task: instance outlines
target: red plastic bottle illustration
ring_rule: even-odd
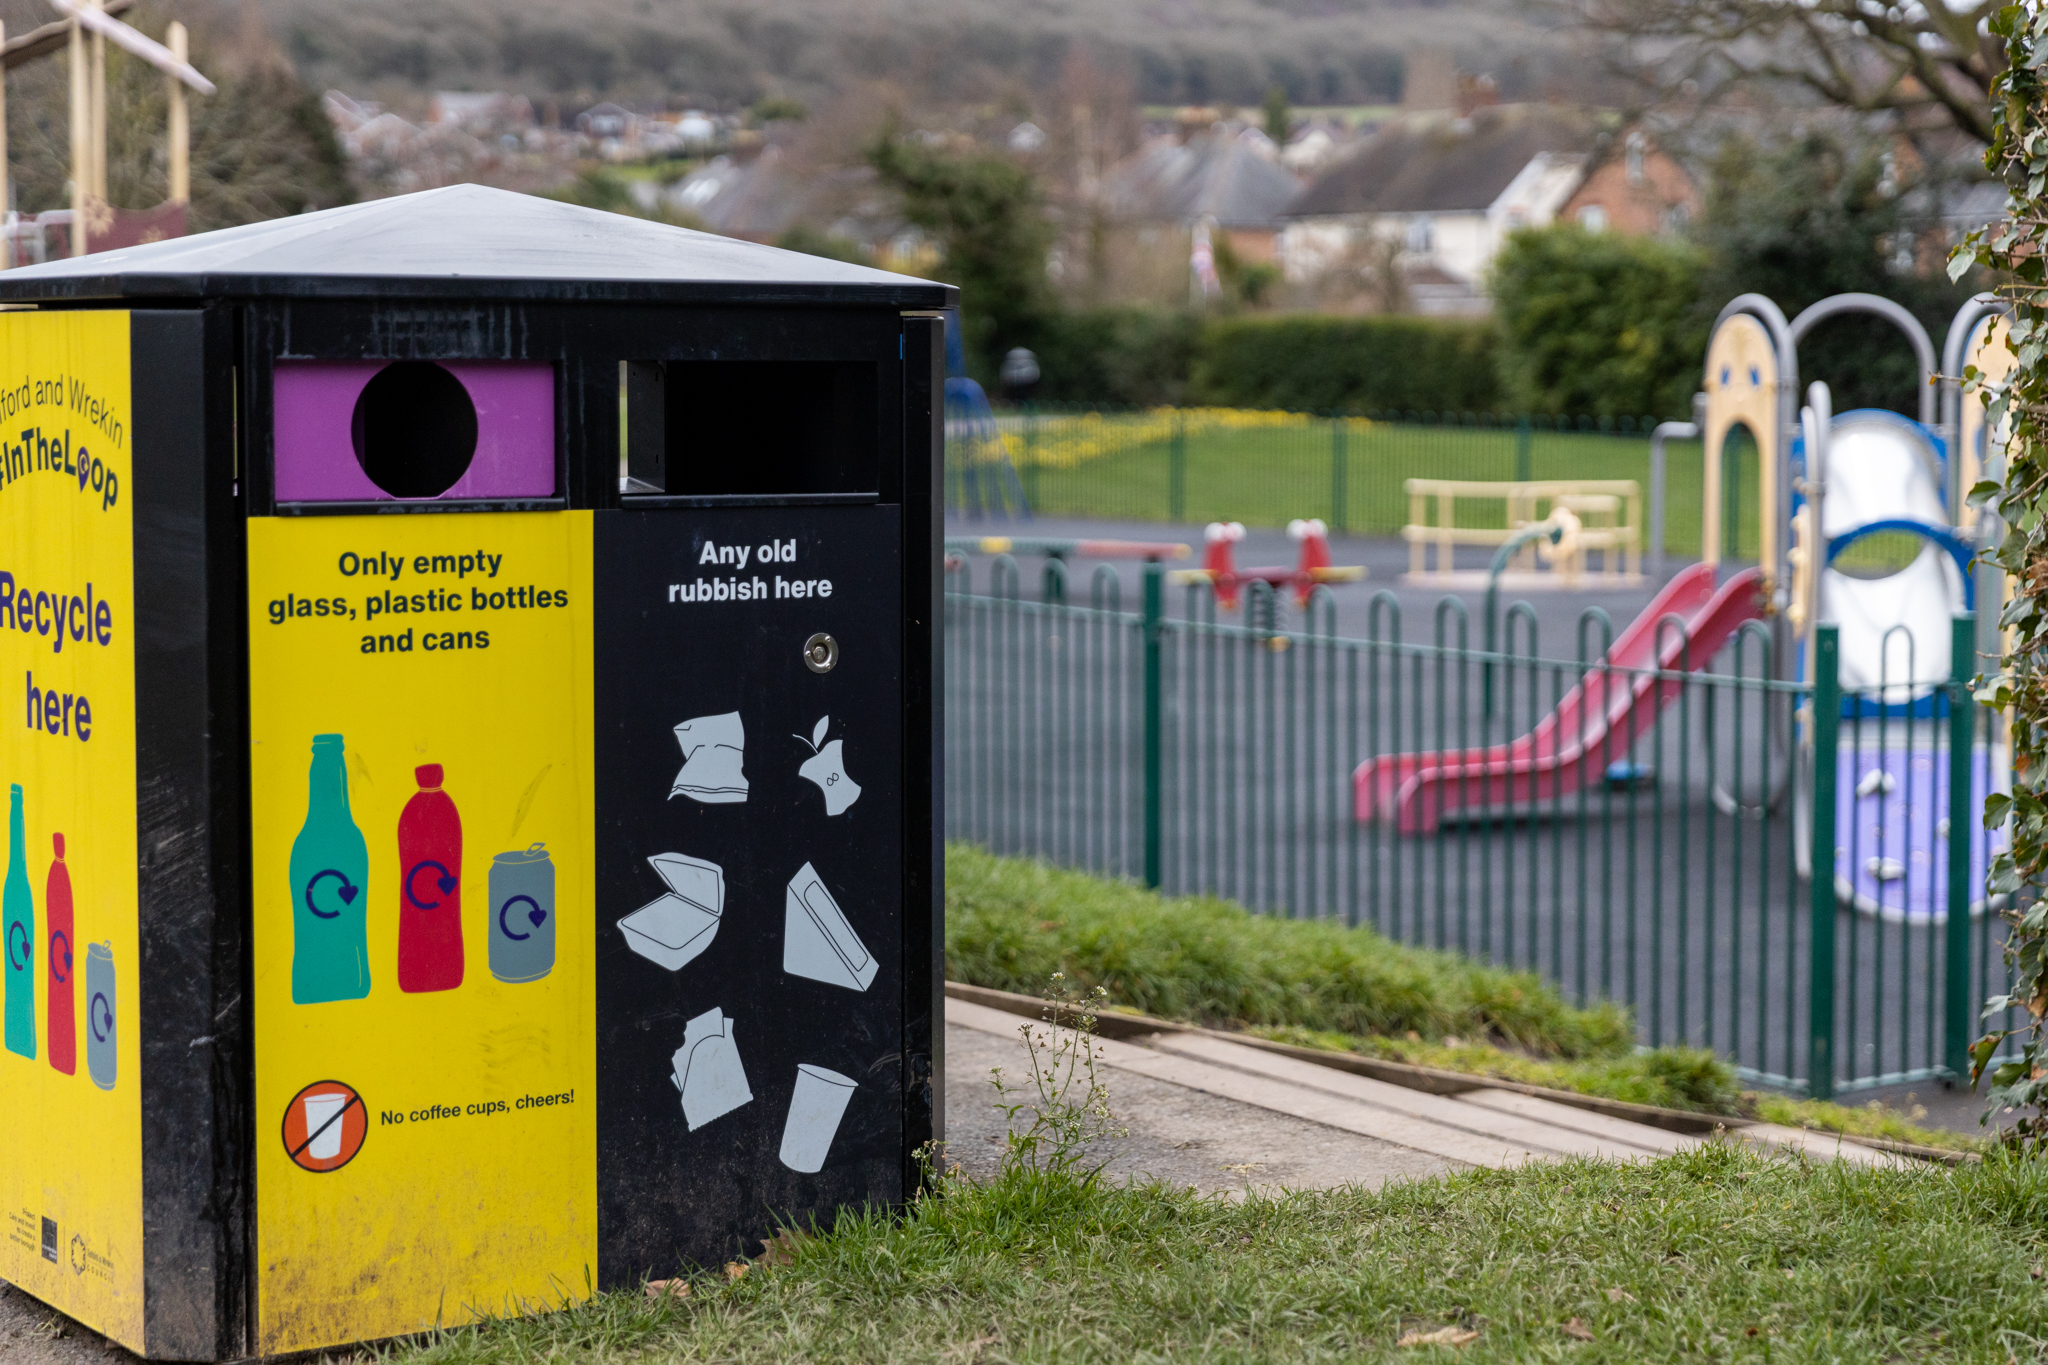
[[[64,835],[53,834],[54,856],[46,882],[45,908],[47,920],[47,1029],[49,1061],[54,1068],[66,1075],[76,1074],[76,1054],[73,945],[75,936],[72,890],[66,864]]]
[[[441,788],[443,768],[430,763],[414,770],[420,790],[407,802],[398,822],[399,867],[401,872],[398,977],[403,992],[427,992],[458,988],[464,977],[464,954],[460,908],[461,824],[455,803]]]

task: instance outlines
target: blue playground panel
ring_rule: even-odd
[[[1946,922],[1947,908],[1949,750],[1903,745],[1882,750],[1844,747],[1838,752],[1836,882],[1837,896],[1861,912],[1896,922],[1929,924]],[[1971,805],[1963,817],[1970,826],[1972,917],[1986,913],[1985,882],[1988,856],[2005,848],[2005,830],[1982,831],[1979,818],[1990,780],[1990,750],[1981,746],[1972,750]],[[1874,770],[1891,779],[1858,796]]]

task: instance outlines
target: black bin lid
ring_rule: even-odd
[[[25,302],[128,301],[234,298],[398,299],[880,306],[935,310],[958,302],[951,285],[478,185],[458,185],[0,272],[0,300]]]

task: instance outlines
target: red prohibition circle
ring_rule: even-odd
[[[301,1168],[318,1174],[342,1169],[360,1151],[368,1132],[367,1108],[359,1093],[347,1084],[332,1080],[315,1082],[296,1093],[286,1107],[282,1123],[282,1139],[290,1159]]]

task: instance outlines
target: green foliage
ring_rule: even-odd
[[[768,97],[755,102],[748,112],[756,124],[764,124],[775,121],[804,121],[808,115],[807,107],[799,100],[786,97]]]
[[[1188,401],[1207,405],[1305,410],[1498,411],[1504,404],[1495,366],[1500,334],[1492,322],[1389,316],[1343,318],[1318,315],[1285,315],[1273,317],[1221,319],[1205,328],[1189,376]]]
[[[773,244],[779,248],[854,264],[873,265],[872,261],[857,243],[810,226],[800,224],[782,233]]]
[[[946,856],[946,959],[949,978],[1011,991],[1034,992],[1057,971],[1084,989],[1103,988],[1112,1002],[1164,1017],[1217,1025],[1297,1026],[1343,1032],[1493,1038],[1545,1055],[1571,1058],[1620,1055],[1632,1049],[1633,1029],[1625,1012],[1613,1006],[1575,1010],[1532,974],[1482,966],[1455,956],[1393,944],[1367,929],[1249,915],[1230,903],[1208,898],[1166,898],[1137,887],[951,845]]]
[[[1285,86],[1277,83],[1267,89],[1263,103],[1264,132],[1276,144],[1285,145],[1291,130],[1291,111]]]
[[[1972,290],[1914,268],[1898,269],[1897,248],[1905,239],[1899,198],[1887,186],[1882,146],[1853,146],[1816,129],[1765,149],[1737,139],[1725,145],[1714,163],[1696,239],[1709,257],[1702,283],[1707,322],[1726,301],[1744,292],[1763,292],[1791,317],[1820,298],[1844,292],[1873,292],[1905,304],[1937,339]],[[1801,381],[1825,380],[1832,389],[1835,412],[1875,406],[1918,416],[1918,364],[1903,333],[1865,316],[1848,316],[1820,324],[1800,344]]]
[[[2048,208],[2048,77],[2048,8],[2013,4],[1997,12],[1990,31],[2006,45],[2010,63],[1994,87],[1995,138],[1985,163],[2010,186],[2006,221],[1974,233],[1951,259],[1951,274],[1960,277],[1976,264],[1992,270],[2012,311],[2009,343],[2018,362],[2004,382],[1990,383],[1972,369],[1963,378],[1986,403],[1989,423],[2010,422],[2003,481],[1981,483],[1969,496],[1998,514],[2008,529],[1990,558],[2006,573],[2011,595],[2000,616],[2005,646],[1997,675],[1978,678],[1979,700],[2008,713],[2012,747],[2013,793],[1987,797],[1983,822],[1989,827],[2009,825],[2009,851],[1994,855],[1989,889],[2012,898],[2005,960],[2012,974],[2009,989],[1987,1002],[1987,1014],[2018,1007],[2025,1017],[2018,1030],[1992,1029],[1971,1048],[1973,1086],[1989,1070],[1992,1105],[2034,1110],[2016,1128],[2016,1140],[2039,1151],[2048,1147],[2048,903],[2039,891],[2048,880],[2048,610],[2048,518],[2043,515],[2048,482]],[[2001,1052],[2017,1046],[2017,1056],[1992,1064]]]
[[[2048,1223],[2048,1164],[2007,1160],[1897,1171],[1760,1156],[1723,1143],[1652,1162],[1545,1162],[1392,1184],[1219,1200],[1181,1190],[1013,1169],[985,1185],[955,1178],[903,1210],[849,1208],[817,1236],[788,1236],[736,1277],[709,1266],[688,1278],[689,1294],[615,1290],[554,1313],[434,1332],[378,1351],[396,1365],[598,1365],[602,1362],[1015,1362],[1493,1362],[1934,1361],[1987,1365],[2037,1357],[2048,1328],[2048,1300],[2035,1280]],[[1474,1332],[1463,1347],[1396,1345],[1401,1336],[1449,1325]]]
[[[917,137],[900,137],[891,128],[867,147],[867,158],[883,183],[899,193],[906,219],[934,235],[942,250],[941,279],[960,287],[962,334],[971,369],[992,373],[996,359],[1013,346],[1022,345],[1055,307],[1045,268],[1054,232],[1043,203],[1041,187],[1029,169],[1001,153],[977,146],[933,145]]]
[[[1043,378],[1036,396],[1045,401],[1096,402],[1147,406],[1178,403],[1186,394],[1186,378],[1203,335],[1203,321],[1192,312],[1134,307],[1111,307],[1046,314],[1023,343],[1038,353]]]
[[[1689,415],[1707,337],[1698,307],[1702,258],[1690,244],[1561,225],[1514,232],[1494,262],[1492,288],[1501,335],[1500,368],[1508,402],[1521,411],[1604,415]]]

